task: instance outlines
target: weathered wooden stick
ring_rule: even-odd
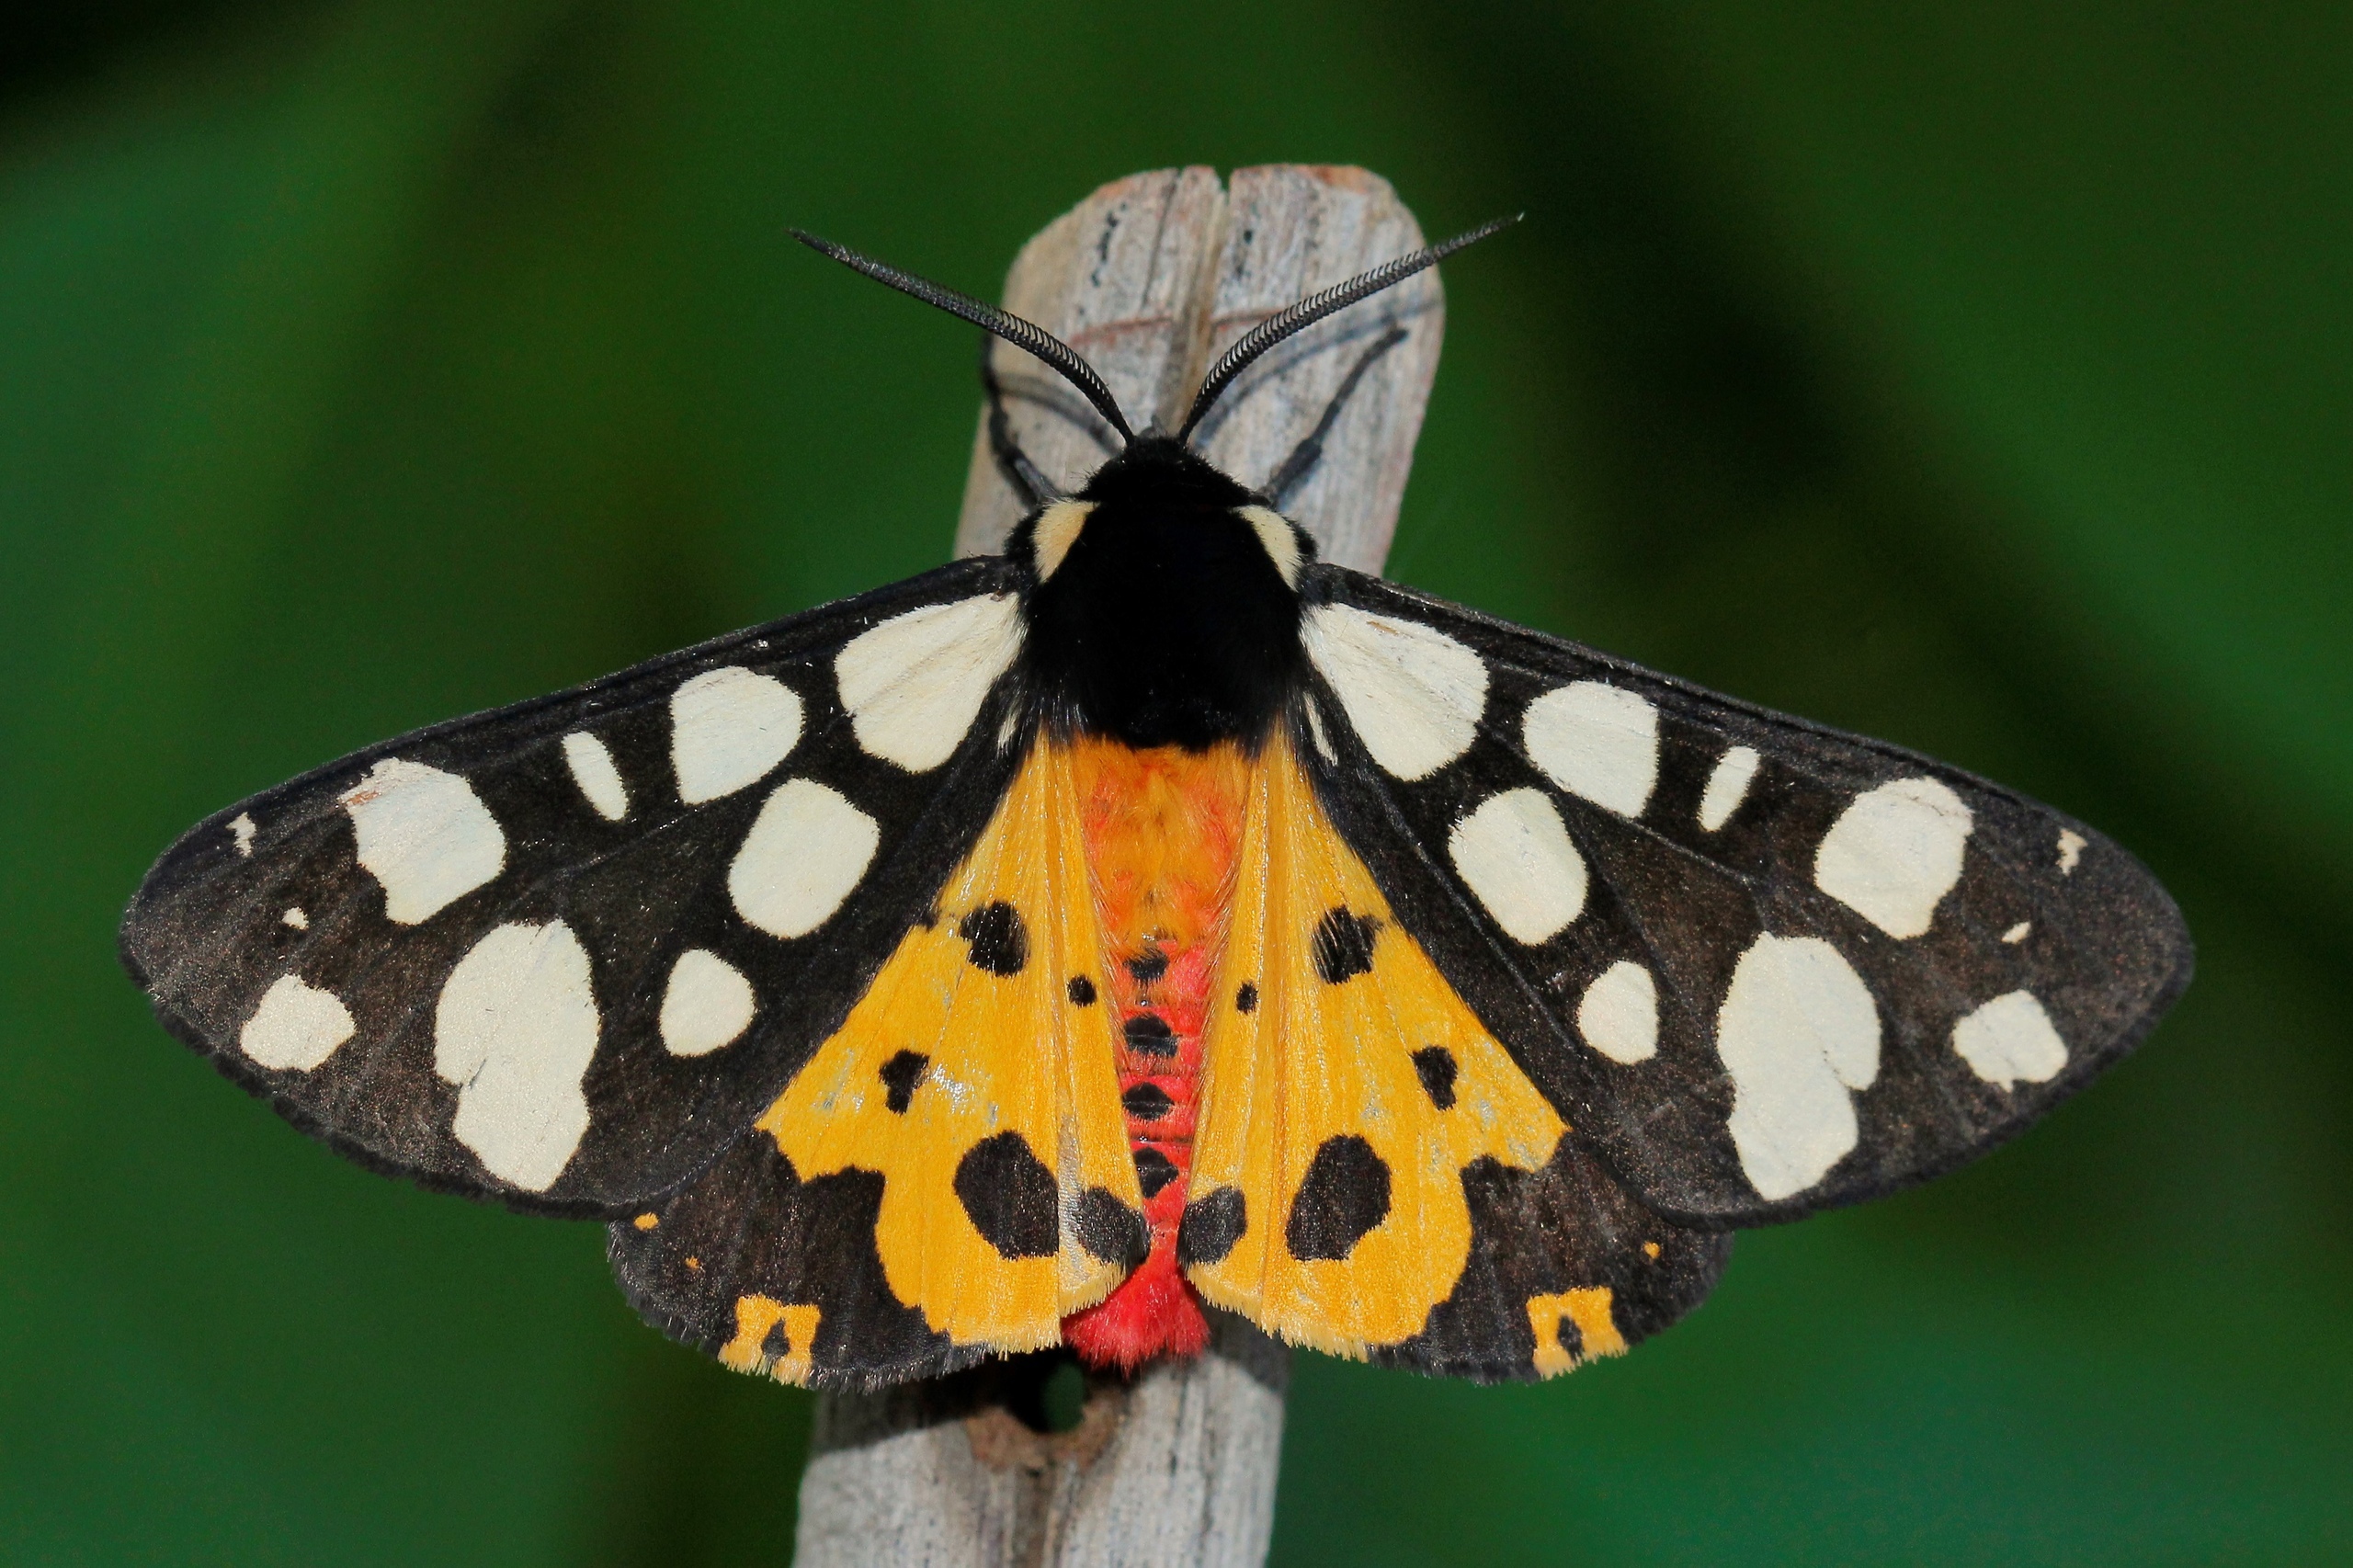
[[[1212,1348],[1195,1361],[1152,1367],[1132,1381],[1093,1376],[1078,1426],[1059,1435],[1036,1431],[1042,1360],[1029,1357],[951,1379],[820,1400],[801,1491],[796,1561],[805,1568],[915,1564],[981,1568],[1115,1563],[1257,1568],[1270,1538],[1290,1352],[1240,1319],[1214,1313]],[[1133,426],[1178,425],[1211,358],[1262,319],[1307,294],[1421,245],[1423,234],[1383,179],[1354,167],[1274,165],[1235,171],[1224,189],[1209,168],[1154,171],[1107,185],[1029,242],[1010,270],[1003,303],[1069,342],[1101,372]],[[1265,487],[1354,376],[1313,469],[1278,504],[1315,535],[1325,559],[1377,573],[1385,559],[1441,345],[1443,297],[1434,270],[1302,333],[1252,369],[1196,435],[1196,445],[1243,483]],[[1083,400],[1021,352],[999,343],[989,353],[1011,431],[1037,469],[1062,489],[1076,489],[1116,440]],[[993,454],[984,408],[956,541],[961,555],[998,551],[1025,509]]]

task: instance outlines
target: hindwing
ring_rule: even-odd
[[[295,1122],[372,1164],[525,1210],[608,1217],[631,1213],[710,1167],[840,1024],[988,822],[1016,771],[1020,570],[990,559],[959,563],[870,594],[710,642],[564,693],[431,728],[375,746],[215,814],[165,852],[138,892],[120,931],[123,958],[170,1028]]]
[[[1364,863],[1333,829],[1279,734],[1256,767],[1238,863],[1232,922],[1204,1038],[1205,1081],[1179,1256],[1202,1295],[1293,1341],[1335,1353],[1485,1379],[1550,1375],[1661,1329],[1704,1297],[1723,1265],[1730,1238],[1669,1224],[1620,1191],[1400,923]]]
[[[1035,1349],[1059,1341],[1063,1316],[1100,1301],[1144,1254],[1142,1199],[1121,1120],[1101,931],[1089,889],[1067,747],[1039,742],[989,826],[836,1030],[764,1112],[730,1161],[673,1200],[612,1227],[611,1253],[625,1291],[649,1318],[735,1366],[796,1382],[856,1383],[939,1372],[985,1353]],[[806,1313],[796,1335],[784,1313]]]
[[[2009,1136],[2128,1051],[2188,982],[2192,952],[2177,911],[2155,880],[2119,846],[2054,810],[1927,758],[1716,696],[1606,655],[1339,568],[1314,566],[1302,580],[1312,687],[1295,719],[1302,760],[1339,833],[1362,858],[1402,926],[1576,1133],[1645,1205],[1717,1227],[1778,1220],[1869,1197],[1940,1172]]]

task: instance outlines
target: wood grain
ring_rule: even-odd
[[[820,1400],[801,1493],[796,1559],[804,1568],[926,1564],[949,1568],[1107,1563],[1258,1568],[1270,1542],[1290,1352],[1242,1320],[1215,1313],[1211,1350],[1195,1361],[1154,1366],[1131,1381],[1094,1376],[1076,1427],[1047,1435],[1033,1425],[1051,1358],[1022,1358],[938,1381]],[[1070,343],[1104,376],[1132,426],[1178,425],[1211,358],[1257,323],[1300,298],[1423,244],[1421,231],[1385,181],[1359,168],[1272,165],[1235,171],[1224,185],[1202,166],[1139,174],[1104,187],[1031,239],[1010,268],[1002,303]],[[1378,573],[1392,534],[1443,336],[1443,297],[1435,268],[1285,343],[1245,374],[1196,434],[1195,445],[1245,484],[1265,486],[1354,369],[1359,379],[1324,437],[1324,457],[1282,506],[1316,537],[1325,559]],[[1116,449],[1116,438],[1082,398],[1026,355],[999,342],[990,352],[1015,435],[1039,471],[1067,491]],[[991,454],[984,408],[955,543],[960,555],[996,551],[1024,509]]]

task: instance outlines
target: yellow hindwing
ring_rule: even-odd
[[[1135,1212],[1142,1202],[1122,1122],[1108,1007],[1092,1004],[1102,984],[1103,943],[1087,882],[1067,750],[1040,739],[993,820],[948,883],[932,919],[911,928],[847,1019],[758,1121],[803,1180],[857,1166],[885,1177],[875,1241],[891,1291],[957,1343],[1009,1351],[1055,1344],[1063,1315],[1101,1300],[1133,1261],[1097,1256],[1082,1243],[1081,1206],[1092,1189],[1097,1238],[1107,1195]],[[1093,990],[1070,983],[1090,975]]]
[[[1550,1160],[1565,1125],[1392,917],[1365,867],[1333,829],[1279,732],[1256,774],[1242,845],[1231,927],[1204,1039],[1204,1079],[1190,1200],[1232,1215],[1239,1194],[1239,1233],[1220,1257],[1192,1264],[1187,1274],[1206,1298],[1300,1344],[1350,1357],[1415,1335],[1461,1277],[1472,1238],[1462,1167],[1485,1155],[1529,1171]]]

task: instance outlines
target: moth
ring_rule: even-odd
[[[821,240],[807,244],[1027,350],[1084,394],[1122,444],[1074,494],[1056,494],[999,428],[999,462],[1034,504],[1002,555],[957,563],[543,698],[392,739],[216,813],[165,852],[129,906],[120,951],[165,1026],[302,1130],[374,1168],[532,1213],[605,1221],[619,1284],[645,1319],[734,1368],[816,1387],[870,1387],[1061,1343],[1102,1367],[1199,1352],[1217,1307],[1318,1350],[1475,1380],[1540,1379],[1623,1350],[1698,1305],[1724,1267],[1732,1232],[1870,1198],[1944,1172],[2011,1136],[2130,1051],[2188,983],[2192,950],[2176,905],[2124,849],[2063,813],[1928,758],[1718,696],[1608,655],[1326,562],[1277,503],[1315,454],[1304,446],[1262,494],[1212,467],[1188,438],[1243,369],[1280,341],[1493,232],[1495,223],[1311,296],[1247,333],[1212,366],[1182,428],[1133,432],[1096,370],[1036,324]]]

